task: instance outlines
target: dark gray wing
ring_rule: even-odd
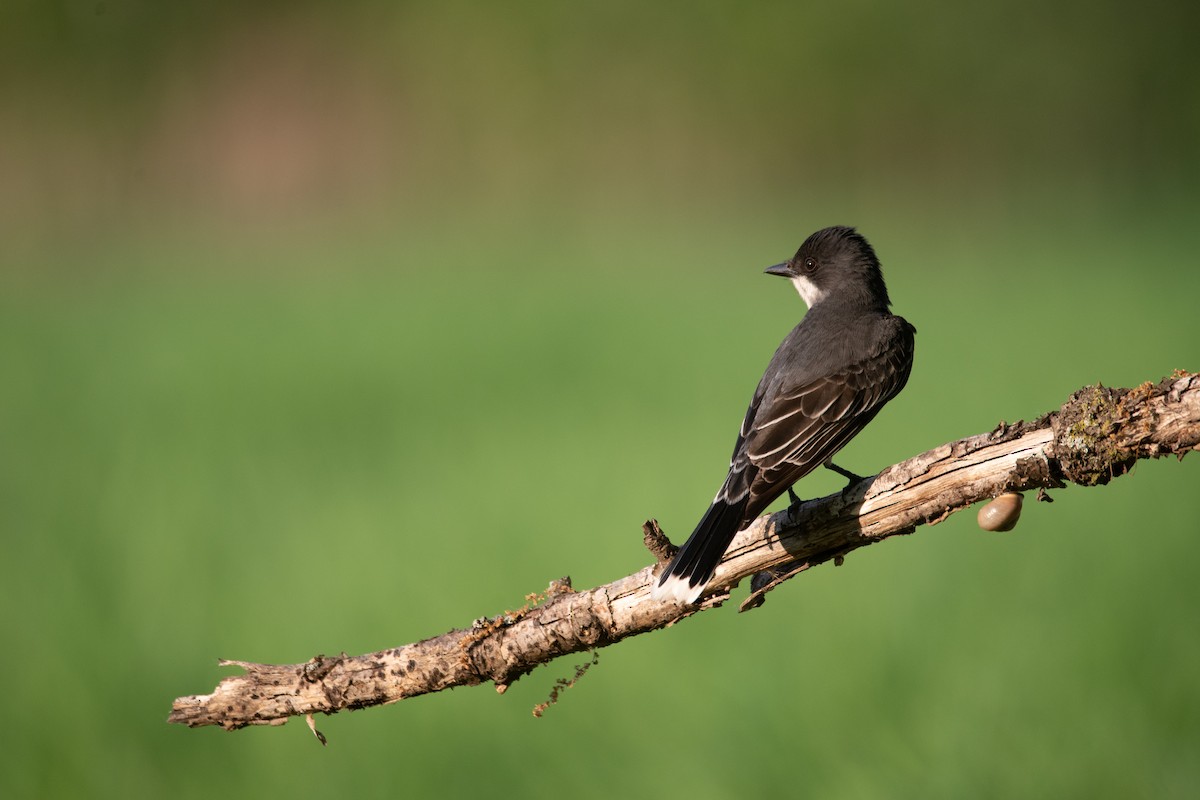
[[[914,339],[912,326],[895,316],[895,328],[869,356],[832,373],[791,386],[784,386],[770,396],[756,395],[745,418],[732,461],[730,478],[722,490],[731,500],[748,493],[744,514],[748,522],[792,485],[831,458],[872,420],[882,407],[902,390],[911,372]]]

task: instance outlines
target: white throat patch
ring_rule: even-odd
[[[819,288],[810,280],[806,277],[802,276],[791,277],[791,281],[804,302],[810,309],[818,302],[825,297],[827,293]]]

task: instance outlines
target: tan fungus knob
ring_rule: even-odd
[[[989,502],[978,513],[977,521],[980,528],[990,531],[1009,531],[1013,529],[1019,520],[1022,508],[1023,497],[1020,493],[1009,492],[1000,495]]]

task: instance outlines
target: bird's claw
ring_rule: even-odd
[[[790,518],[795,518],[803,501],[796,494],[793,487],[789,487],[787,491],[790,503],[787,510]]]
[[[847,488],[851,485],[863,481],[864,477],[843,468],[835,464],[831,460],[823,464],[826,468],[842,476],[848,481]]]

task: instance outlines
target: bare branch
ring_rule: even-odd
[[[564,578],[522,609],[426,640],[363,656],[318,656],[302,664],[276,666],[223,660],[221,666],[240,666],[245,673],[223,679],[213,693],[176,699],[168,721],[192,726],[219,725],[230,730],[252,725],[281,725],[290,717],[380,705],[456,686],[493,682],[499,691],[536,667],[562,655],[604,647],[630,636],[666,627],[693,614],[722,604],[737,581],[755,575],[747,609],[761,604],[766,592],[803,570],[894,535],[912,533],[920,524],[935,524],[955,512],[1005,492],[1059,488],[1069,483],[1097,486],[1127,472],[1138,459],[1185,454],[1200,447],[1200,374],[1177,372],[1172,377],[1132,389],[1085,388],[1073,394],[1061,408],[1034,421],[1000,425],[991,432],[952,442],[901,462],[834,495],[805,503],[794,515],[786,511],[762,517],[736,537],[700,604],[688,608],[650,598],[654,574],[673,550],[653,520],[646,524],[643,537],[658,563],[609,584],[577,593]]]

